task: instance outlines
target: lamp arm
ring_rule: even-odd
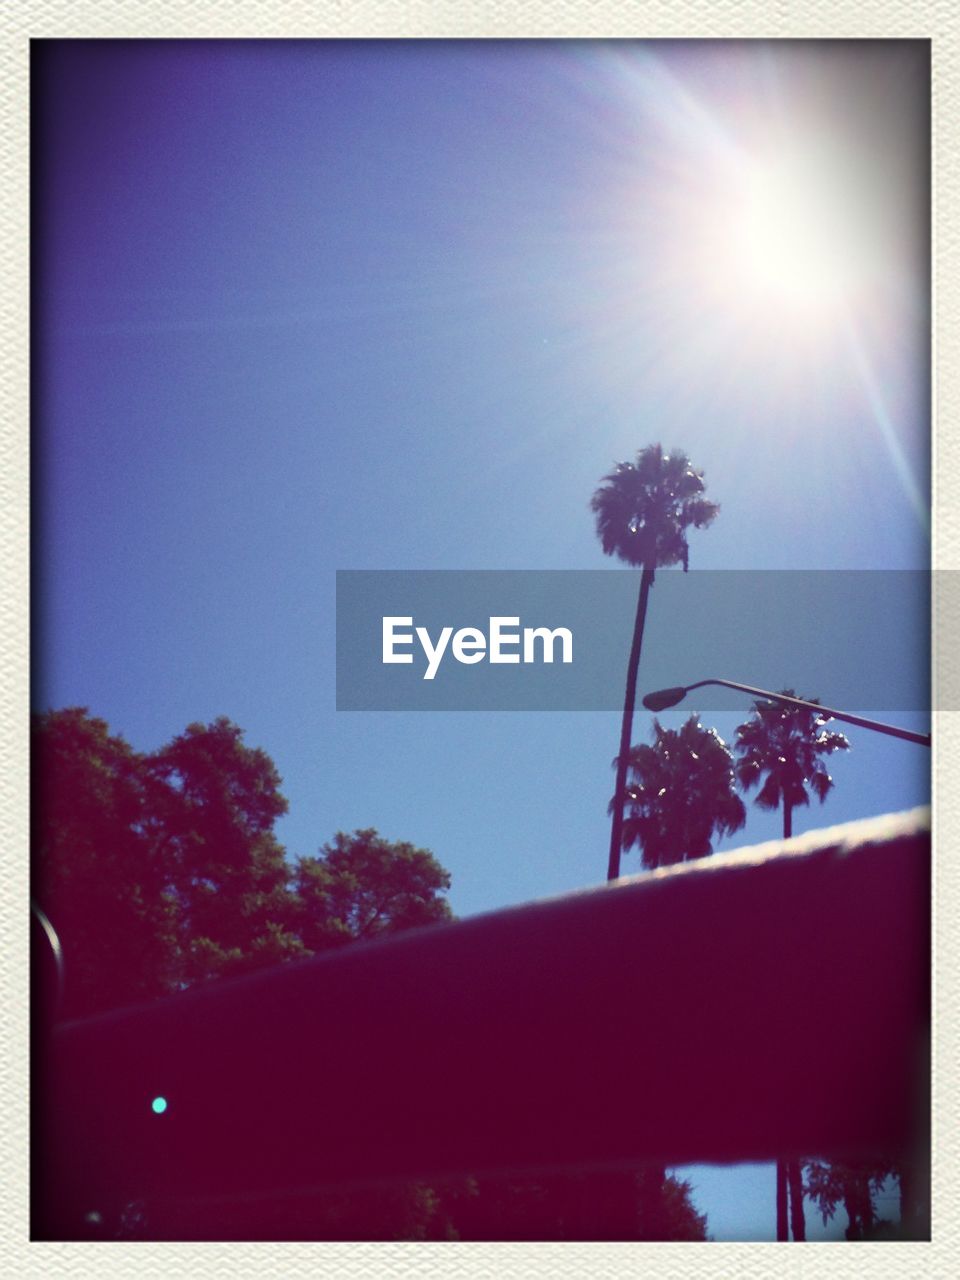
[[[709,678],[684,687],[687,693],[694,689],[708,685],[714,685],[726,687],[763,699],[795,706],[817,712],[821,715],[922,745],[931,747],[931,735],[918,733],[840,711],[798,698],[765,690],[719,678]]]

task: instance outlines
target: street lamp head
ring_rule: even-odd
[[[682,701],[688,689],[682,687],[673,687],[653,692],[645,696],[642,700],[644,707],[653,712],[659,712],[675,705]]]

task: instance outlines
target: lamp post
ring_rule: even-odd
[[[708,685],[722,686],[746,693],[754,697],[813,711],[821,715],[922,745],[931,747],[931,735],[919,733],[826,707],[820,704],[723,679],[710,678],[684,686],[677,686],[652,692],[642,699],[643,706],[655,713],[676,705],[692,690]]]

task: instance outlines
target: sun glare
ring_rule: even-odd
[[[701,316],[742,334],[756,352],[774,348],[785,335],[811,348],[836,337],[849,320],[872,306],[871,297],[889,265],[884,262],[876,207],[871,204],[860,160],[835,145],[779,136],[756,150],[735,145],[708,148],[661,199],[663,253],[658,263],[671,306],[696,305]]]
[[[792,439],[822,430],[824,444],[836,458],[881,443],[925,529],[923,380],[926,267],[925,73],[920,53],[833,48],[822,55],[801,45],[730,44],[710,55],[695,43],[654,53],[648,46],[585,55],[584,101],[596,107],[595,129],[609,140],[610,180],[576,208],[574,252],[581,255],[585,284],[571,305],[570,343],[582,334],[583,376],[589,386],[608,386],[682,422],[724,412],[745,458],[757,463],[751,433],[767,422]]]
[[[858,257],[833,189],[824,175],[782,164],[759,168],[748,175],[733,214],[731,232],[732,250],[745,284],[754,294],[769,294],[773,302],[807,309],[834,306],[847,298],[857,285]]]
[[[759,174],[748,184],[733,236],[733,245],[745,274],[756,289],[767,290],[783,300],[803,306],[835,300],[844,279],[844,261],[836,243],[835,230],[818,205],[789,174]]]

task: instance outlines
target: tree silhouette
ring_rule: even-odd
[[[681,563],[686,571],[688,564],[687,528],[709,526],[720,507],[704,498],[703,473],[694,470],[683,451],[664,454],[659,443],[638,451],[635,463],[622,462],[602,480],[591,501],[603,552],[642,570],[628,666],[615,787],[607,877],[609,881],[619,876],[626,777],[631,742],[637,679],[649,593],[657,567]]]
[[[714,729],[704,729],[695,713],[678,730],[666,729],[655,718],[652,744],[631,747],[626,795],[627,814],[623,826],[623,848],[640,847],[643,865],[650,869],[712,854],[714,835],[731,834],[744,826],[747,812],[737,792],[732,753]]]
[[[889,1230],[891,1224],[880,1219],[874,1207],[874,1196],[880,1195],[889,1179],[901,1180],[899,1168],[893,1159],[880,1159],[839,1162],[812,1161],[806,1165],[807,1193],[817,1205],[825,1226],[842,1203],[849,1222],[844,1234],[848,1240],[861,1240],[873,1238],[883,1226]],[[905,1226],[907,1217],[901,1208],[901,1229]]]
[[[156,796],[151,806],[152,832],[176,904],[181,948],[181,985],[226,973],[236,973],[307,952],[289,927],[292,904],[285,852],[273,833],[273,825],[288,809],[275,764],[265,751],[245,745],[243,731],[224,716],[209,724],[193,723],[158,751],[144,759]]]
[[[372,828],[338,834],[314,856],[287,862],[272,828],[286,808],[279,775],[268,754],[245,744],[242,730],[225,718],[189,727],[154,753],[139,753],[83,707],[42,713],[33,720],[35,895],[58,929],[66,960],[65,1017],[80,1017],[175,992],[221,974],[232,974],[450,919],[449,874],[429,851],[405,842],[388,842]],[[612,1175],[592,1173],[469,1177],[436,1185],[414,1181],[318,1194],[312,1191],[216,1202],[142,1200],[116,1205],[92,1231],[98,1238],[211,1239],[594,1239],[598,1230],[605,1239],[704,1239],[705,1219],[693,1206],[688,1183],[644,1172]]]
[[[319,857],[298,859],[294,883],[298,904],[298,934],[313,953],[338,947],[348,942],[396,934],[404,930],[454,918],[447,901],[440,895],[450,888],[450,876],[430,852],[406,842],[387,842],[373,829],[363,829],[349,835],[340,833],[321,849]]]
[[[241,973],[289,959],[303,958],[349,941],[451,918],[445,895],[451,877],[428,851],[382,839],[373,829],[338,835],[315,857],[290,863],[272,828],[287,808],[276,766],[263,750],[245,745],[243,731],[224,716],[207,725],[194,723],[154,753],[139,753],[83,707],[38,714],[33,723],[33,783],[34,896],[59,936],[66,965],[62,1017],[80,1017],[167,994],[216,976]]]
[[[837,750],[848,750],[849,742],[843,734],[824,729],[830,718],[808,708],[785,705],[767,700],[758,700],[753,705],[751,718],[737,728],[736,748],[737,754],[736,777],[745,791],[760,785],[755,802],[761,809],[774,810],[782,806],[784,839],[792,836],[792,814],[795,807],[809,804],[810,791],[823,803],[834,784],[822,760]],[[777,1161],[777,1239],[787,1240],[787,1184],[790,1188],[791,1220],[795,1240],[805,1240],[802,1175],[799,1161],[782,1161]],[[797,697],[792,689],[781,690],[786,697]],[[804,701],[818,702],[814,697]]]
[[[69,979],[64,989],[63,1017],[75,1017],[155,997],[173,989],[178,965],[177,908],[153,831],[155,792],[142,755],[83,708],[70,708],[35,716],[31,744],[31,790],[33,862],[32,894],[53,924],[69,962]]]
[[[714,729],[704,729],[694,713],[678,730],[665,729],[655,718],[652,745],[636,745],[630,749],[625,797],[627,811],[623,825],[623,848],[640,847],[643,866],[652,869],[712,854],[715,834],[729,834],[743,827],[747,813],[736,789],[732,753]],[[647,1169],[640,1183],[642,1215],[648,1222],[655,1222],[668,1193],[669,1182],[664,1165]],[[619,1189],[613,1181],[612,1193]]]

